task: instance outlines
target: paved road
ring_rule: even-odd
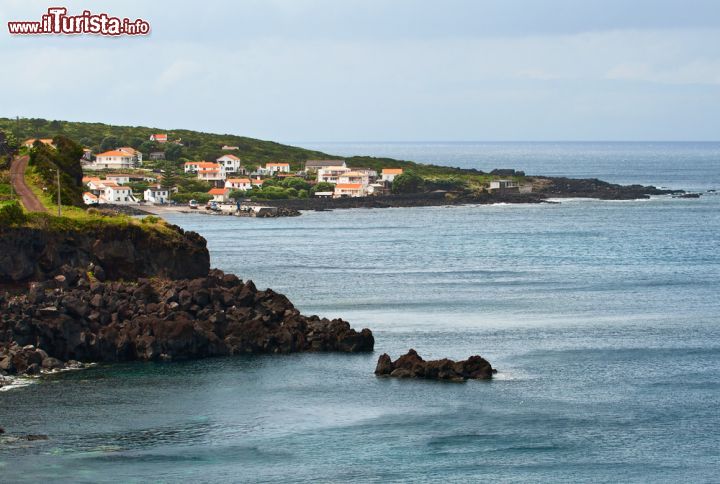
[[[32,191],[27,185],[24,178],[24,174],[29,161],[29,156],[18,156],[13,159],[10,172],[13,186],[15,191],[20,198],[22,203],[27,210],[33,212],[46,212],[47,210]]]

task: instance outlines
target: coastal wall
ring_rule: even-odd
[[[209,257],[205,239],[193,232],[186,232],[176,226],[167,226],[163,232],[136,225],[121,226],[109,224],[80,230],[51,230],[29,227],[0,227],[0,283],[14,283],[45,280],[68,271],[91,271],[101,280],[134,280],[141,277],[160,277],[174,279],[188,279],[206,276],[210,268]]]

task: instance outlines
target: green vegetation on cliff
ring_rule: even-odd
[[[57,192],[58,186],[57,182],[58,170],[60,179],[60,196],[62,205],[83,206],[83,187],[82,182],[83,172],[80,160],[83,153],[83,147],[65,136],[60,135],[53,138],[55,148],[36,141],[30,152],[30,165],[37,176],[42,188],[53,200],[57,200]]]

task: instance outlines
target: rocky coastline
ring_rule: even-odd
[[[476,193],[437,190],[431,192],[350,198],[316,198],[262,201],[264,205],[298,211],[320,211],[342,209],[366,208],[416,207],[477,204],[481,205],[503,203],[511,204],[526,203],[548,203],[549,199],[558,198],[591,198],[603,200],[624,200],[647,199],[651,196],[681,194],[683,190],[671,190],[659,189],[653,186],[611,184],[597,179],[577,179],[557,177],[532,177],[527,180],[533,184],[533,193],[523,193],[510,190]]]
[[[496,373],[489,362],[480,356],[472,356],[466,360],[456,361],[446,359],[425,361],[414,349],[410,349],[408,353],[393,361],[388,354],[384,354],[379,357],[375,372],[377,376],[384,377],[407,378],[418,378],[462,382],[469,379],[488,380]]]
[[[354,331],[345,320],[302,315],[285,296],[268,289],[259,291],[252,281],[244,281],[233,275],[210,269],[206,241],[197,234],[170,227],[174,235],[170,241],[148,236],[141,229],[131,226],[126,228],[110,227],[82,232],[54,231],[15,227],[3,227],[0,242],[0,279],[6,290],[0,297],[0,375],[35,375],[43,371],[75,368],[84,363],[131,361],[166,361],[252,353],[288,353],[310,351],[364,352],[373,350],[374,340],[371,330]]]

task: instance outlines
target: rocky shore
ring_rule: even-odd
[[[453,381],[458,382],[470,379],[491,379],[495,371],[488,361],[479,356],[472,356],[466,360],[456,362],[448,359],[424,361],[413,348],[408,353],[393,361],[387,353],[380,356],[376,367],[375,374],[381,376],[404,378],[420,378]]]
[[[42,367],[59,368],[73,364],[72,360],[87,362],[150,361],[199,358],[247,353],[287,353],[307,351],[363,352],[373,350],[374,338],[369,328],[358,332],[342,319],[330,320],[313,316],[303,316],[286,297],[269,289],[260,292],[251,281],[244,282],[235,276],[214,269],[206,277],[177,280],[140,278],[137,282],[107,282],[91,281],[78,271],[77,277],[61,275],[50,281],[33,283],[27,294],[0,298],[0,370],[10,374],[36,374]]]
[[[302,315],[285,296],[270,290],[258,290],[252,282],[210,268],[205,238],[170,225],[151,230],[141,226],[99,223],[83,230],[45,229],[26,227],[0,227],[0,280],[5,290],[0,295],[0,375],[29,374],[76,367],[82,362],[150,361],[200,358],[248,353],[287,353],[309,351],[361,352],[374,350],[374,339],[371,330],[354,331],[347,321]]]
[[[527,182],[533,185],[533,193],[521,193],[510,190],[477,193],[444,191],[440,190],[422,193],[350,198],[317,198],[263,201],[263,204],[297,211],[310,210],[318,211],[339,209],[362,208],[414,207],[455,205],[508,203],[545,203],[551,198],[592,198],[604,200],[623,200],[646,199],[654,195],[663,195],[683,193],[677,190],[665,190],[650,186],[613,184],[595,179],[577,179],[554,177],[528,177]]]

